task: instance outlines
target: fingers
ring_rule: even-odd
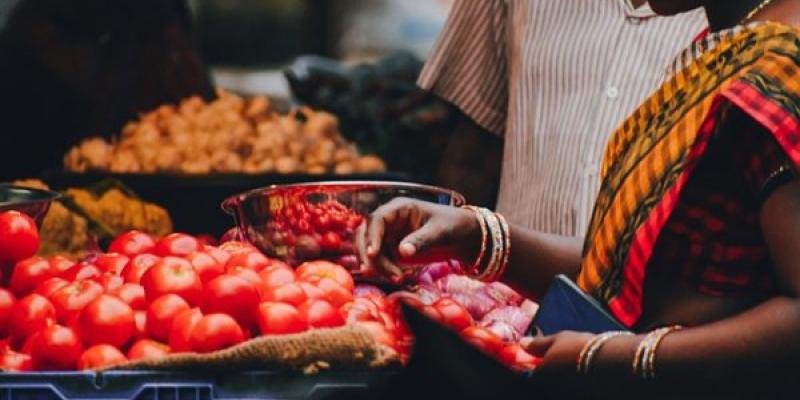
[[[539,357],[543,357],[544,355],[554,342],[554,336],[546,336],[544,337],[526,337],[520,340],[520,345],[529,353],[535,356]]]
[[[443,226],[440,224],[430,222],[425,224],[419,229],[411,233],[402,240],[398,248],[401,256],[410,257],[423,251],[434,243],[441,241],[444,231]]]
[[[375,257],[379,252],[382,247],[387,225],[392,225],[399,221],[408,221],[411,215],[415,214],[416,206],[412,200],[401,198],[396,198],[375,210],[368,219],[367,234],[367,249],[366,253],[371,257]]]
[[[381,255],[375,261],[375,266],[389,276],[393,283],[398,284],[402,283],[405,277],[402,269],[393,263],[385,256]]]

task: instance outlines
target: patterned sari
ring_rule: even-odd
[[[657,260],[652,259],[657,242],[672,214],[685,198],[685,189],[699,162],[706,156],[712,136],[717,135],[721,104],[732,104],[767,131],[794,166],[800,165],[800,30],[778,24],[769,23],[744,29],[706,53],[667,82],[628,119],[613,136],[606,149],[601,176],[602,183],[584,245],[582,268],[577,282],[583,289],[605,304],[618,319],[629,327],[635,325],[642,313],[644,282],[647,268]]]

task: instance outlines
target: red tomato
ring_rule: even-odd
[[[383,325],[381,323],[372,321],[362,321],[357,323],[357,327],[358,326],[367,330],[373,337],[378,343],[385,345],[391,348],[395,348],[397,345],[397,340],[394,334]]]
[[[180,296],[173,294],[168,294],[160,297],[153,301],[148,308],[147,313],[147,329],[152,337],[165,342],[169,337],[173,322],[177,315],[185,311],[190,309],[190,305]]]
[[[48,260],[42,257],[37,256],[17,262],[14,267],[11,277],[9,288],[16,296],[23,296],[29,294],[40,284],[55,275]]]
[[[232,317],[225,314],[207,314],[200,319],[195,326],[191,336],[191,346],[193,351],[204,353],[216,351],[235,345],[244,341],[245,337],[244,333],[241,328]]]
[[[200,278],[202,283],[206,283],[224,273],[225,271],[224,265],[208,254],[204,252],[195,252],[183,258],[189,261]]]
[[[74,261],[66,257],[61,256],[57,256],[53,256],[48,259],[52,269],[54,275],[59,275],[77,263]]]
[[[298,310],[303,319],[312,327],[318,328],[325,327],[334,327],[343,325],[344,321],[341,316],[333,306],[328,302],[324,300],[308,300],[299,306]]]
[[[106,272],[95,280],[103,287],[106,292],[109,292],[116,289],[120,287],[125,283],[122,277],[114,273]]]
[[[420,312],[429,318],[441,324],[444,324],[444,317],[439,310],[431,305],[423,305],[421,309],[419,309]]]
[[[257,286],[240,277],[229,275],[222,275],[209,282],[204,289],[203,294],[204,303],[203,310],[206,313],[224,313],[233,317],[242,327],[249,328],[255,326],[255,317],[260,298],[259,292]]]
[[[54,292],[70,283],[64,279],[57,277],[53,277],[43,282],[36,288],[35,293],[39,294],[45,297],[49,298]]]
[[[37,335],[31,347],[31,355],[35,369],[40,371],[55,370],[71,370],[75,369],[78,358],[81,356],[83,348],[79,337],[72,329],[59,325],[53,325],[44,329]]]
[[[295,276],[294,271],[289,267],[275,266],[271,266],[258,273],[263,282],[263,288],[267,289],[282,286],[286,284],[295,282]]]
[[[286,303],[264,302],[258,306],[258,325],[262,334],[266,335],[271,334],[285,334],[302,332],[308,329],[308,325],[295,307]]]
[[[256,271],[259,271],[269,266],[271,262],[269,258],[259,252],[247,252],[243,253],[233,254],[227,262],[225,266],[226,271],[229,271],[234,268],[238,267],[242,267]]]
[[[213,236],[209,234],[201,234],[196,236],[196,238],[200,243],[200,244],[204,246],[209,245],[216,245],[217,243],[217,239]]]
[[[304,263],[297,268],[296,273],[300,280],[306,281],[311,283],[315,283],[324,278],[332,279],[349,291],[353,291],[354,287],[354,283],[352,277],[348,271],[343,267],[328,261],[319,260]]]
[[[86,262],[83,262],[76,264],[62,273],[59,277],[71,282],[97,278],[102,275],[102,271],[94,264]]]
[[[26,372],[33,371],[33,363],[32,359],[28,354],[16,352],[9,349],[4,349],[0,354],[0,370],[7,372]]]
[[[132,257],[123,270],[121,274],[125,282],[139,284],[144,273],[161,258],[152,254],[144,253]]]
[[[235,276],[243,279],[251,283],[260,289],[263,287],[263,281],[259,274],[254,270],[243,267],[236,267],[228,271],[227,275]]]
[[[502,340],[489,330],[478,326],[470,326],[463,330],[460,334],[465,340],[487,353],[494,354],[501,350],[504,346]]]
[[[121,274],[123,270],[128,263],[130,259],[128,256],[116,253],[106,253],[104,254],[100,254],[94,262],[94,264],[104,272],[112,273],[117,275]]]
[[[203,247],[203,251],[215,259],[220,265],[224,266],[230,258],[231,254],[223,250],[218,247],[206,245]]]
[[[159,240],[156,244],[154,252],[155,254],[163,257],[168,256],[176,256],[180,257],[185,256],[193,252],[201,250],[201,244],[197,239],[189,235],[182,233],[172,233]]]
[[[98,344],[108,344],[120,348],[132,338],[136,331],[136,324],[133,309],[127,304],[118,298],[110,295],[103,294],[86,306],[79,317],[80,332],[84,343],[88,346]]]
[[[433,305],[442,315],[444,325],[457,331],[461,331],[465,328],[474,324],[472,317],[466,309],[458,303],[451,299],[447,298],[442,298],[433,303]]]
[[[129,350],[127,356],[129,360],[152,359],[162,358],[170,353],[170,348],[165,344],[149,339],[141,339],[133,344]]]
[[[290,283],[285,285],[265,290],[261,298],[265,301],[274,302],[282,302],[297,306],[305,302],[308,298],[302,287],[298,284],[294,283]]]
[[[353,300],[353,296],[352,292],[347,290],[334,280],[328,278],[324,278],[316,283],[316,287],[322,291],[324,299],[328,300],[334,307],[339,307],[344,304]]]
[[[187,352],[191,351],[191,337],[194,327],[202,319],[203,314],[199,308],[193,308],[182,312],[175,317],[169,336],[169,342],[168,342],[172,352]]]
[[[122,363],[127,361],[126,356],[116,348],[110,345],[102,344],[90,347],[82,353],[77,362],[77,370],[85,370],[98,369]]]
[[[374,303],[362,298],[356,298],[353,302],[345,304],[340,308],[340,312],[347,322],[364,321],[381,321],[381,311]]]
[[[5,289],[0,288],[0,337],[7,337],[9,330],[9,323],[11,320],[11,316],[14,305],[16,302],[16,297],[9,291]]]
[[[20,343],[31,335],[47,326],[48,322],[56,319],[56,313],[55,309],[49,300],[42,296],[37,294],[31,294],[17,301],[12,308],[10,318],[11,324],[9,328],[10,334],[12,338],[15,342]]]
[[[199,304],[202,293],[202,284],[199,277],[189,262],[181,258],[167,256],[157,262],[145,272],[141,279],[141,283],[145,290],[146,298],[151,301],[165,294],[173,293],[183,297],[189,304],[194,305]]]
[[[35,221],[25,214],[17,211],[0,212],[0,263],[14,263],[33,256],[37,252],[40,242],[38,230],[36,226]]]
[[[129,305],[133,310],[144,310],[147,306],[144,288],[140,285],[132,283],[126,283],[108,292],[110,294],[119,298]]]
[[[54,292],[49,298],[55,309],[58,320],[63,324],[67,324],[75,317],[90,303],[99,297],[104,291],[101,285],[94,281],[86,280],[85,281],[75,282],[68,284]]]
[[[529,371],[534,369],[541,363],[541,359],[526,352],[521,345],[517,343],[513,343],[505,346],[497,353],[497,358],[505,365],[517,371]]]
[[[308,299],[325,299],[325,295],[323,291],[314,285],[310,283],[306,282],[300,282],[299,284]]]
[[[333,231],[329,231],[322,235],[319,243],[321,248],[327,251],[336,251],[340,249],[342,244],[342,240],[341,236],[337,233]]]
[[[228,241],[220,245],[219,248],[224,251],[232,255],[243,253],[252,252],[257,252],[258,250],[252,245],[246,242],[238,241],[232,240],[234,241]]]
[[[117,253],[129,256],[133,256],[144,253],[150,253],[154,251],[156,243],[154,239],[149,234],[133,230],[120,235],[113,240],[108,249],[108,253]]]
[[[134,310],[134,316],[136,327],[136,331],[134,335],[134,339],[137,340],[141,339],[146,338],[148,334],[147,329],[146,322],[147,320],[146,311],[138,310]]]

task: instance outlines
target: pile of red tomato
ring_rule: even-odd
[[[205,244],[190,235],[175,233],[156,241],[145,233],[131,231],[116,238],[106,252],[77,262],[61,257],[44,258],[31,255],[36,249],[25,254],[4,252],[6,243],[0,235],[0,251],[5,261],[14,263],[7,286],[0,290],[0,369],[14,371],[93,369],[138,359],[159,357],[178,352],[211,352],[235,345],[255,336],[296,333],[316,328],[337,327],[349,322],[360,323],[381,342],[407,355],[411,337],[399,318],[398,308],[376,289],[356,287],[346,268],[327,261],[307,262],[294,269],[280,261],[266,257],[249,244],[233,241],[216,246]]]

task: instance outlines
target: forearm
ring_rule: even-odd
[[[578,275],[580,265],[582,240],[578,238],[549,234],[517,227],[511,225],[511,232],[512,243],[509,264],[502,279],[528,296],[534,299],[540,299],[556,275],[564,274],[573,279]]]
[[[686,329],[667,335],[656,352],[655,369],[658,380],[642,382],[632,374],[632,361],[636,348],[644,335],[621,338],[609,342],[598,354],[593,366],[598,378],[605,383],[617,382],[631,395],[644,395],[656,393],[667,393],[673,390],[685,393],[687,387],[702,390],[706,389],[715,394],[739,394],[753,390],[764,390],[768,382],[775,383],[800,366],[800,338],[797,334],[800,330],[800,302],[792,298],[780,297],[768,301],[746,312],[706,325]]]

